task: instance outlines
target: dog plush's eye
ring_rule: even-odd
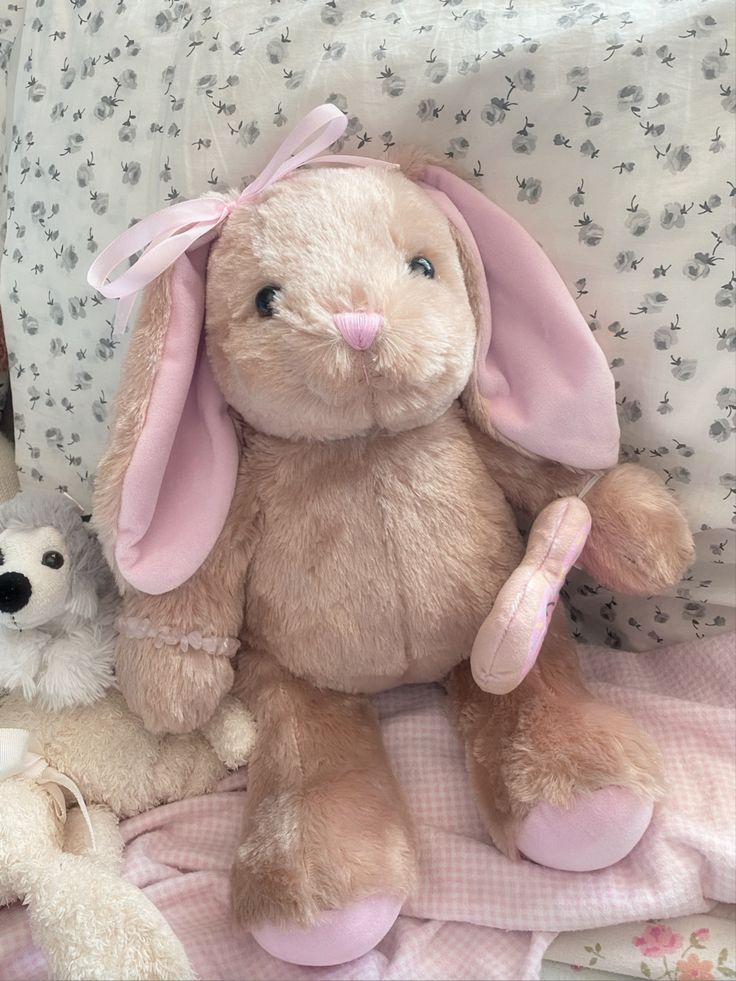
[[[0,552],[0,565],[1,567],[4,563],[4,554],[1,549]]]
[[[58,551],[47,551],[42,558],[42,564],[52,569],[60,569],[64,564],[64,557]]]
[[[263,288],[256,294],[255,301],[256,308],[260,316],[265,317],[272,317],[274,312],[273,307],[274,300],[280,291],[278,287],[274,286],[268,286]]]

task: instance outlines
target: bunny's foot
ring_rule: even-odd
[[[536,666],[518,688],[503,697],[484,693],[474,684],[467,661],[458,666],[446,680],[452,706],[466,743],[468,764],[480,809],[495,845],[509,857],[523,856],[550,867],[576,872],[608,867],[625,857],[641,839],[651,820],[654,802],[661,793],[660,755],[650,738],[631,719],[604,703],[596,702],[584,689],[578,679],[574,646],[560,625],[561,615],[556,614]]]

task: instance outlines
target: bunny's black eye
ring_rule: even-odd
[[[409,268],[411,272],[421,272],[426,278],[434,278],[435,274],[435,270],[433,265],[429,259],[424,256],[416,256],[409,262]]]
[[[42,564],[52,569],[60,569],[64,564],[64,558],[58,551],[46,551],[42,558]]]
[[[278,287],[274,286],[268,286],[263,288],[256,294],[255,301],[256,308],[260,316],[265,317],[269,317],[273,316],[273,304],[276,297],[280,291]]]

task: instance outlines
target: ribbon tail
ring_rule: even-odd
[[[113,325],[113,334],[117,336],[125,333],[133,307],[137,298],[137,294],[132,294],[120,298],[117,303],[115,313]]]
[[[48,782],[62,787],[71,793],[75,799],[85,822],[92,851],[96,851],[96,841],[93,827],[87,806],[77,785],[70,779],[63,774],[49,767],[45,771],[42,778],[42,782]]]

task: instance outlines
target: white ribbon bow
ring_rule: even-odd
[[[37,783],[51,796],[58,818],[63,821],[66,816],[66,801],[62,788],[68,790],[76,800],[86,824],[92,850],[96,849],[94,831],[86,804],[77,785],[70,779],[50,766],[42,754],[42,746],[29,730],[14,728],[0,728],[0,782],[18,776]]]

